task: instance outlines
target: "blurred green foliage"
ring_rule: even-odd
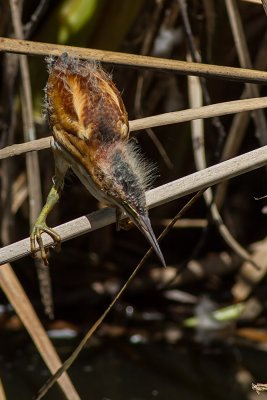
[[[54,43],[84,47],[88,47],[109,50],[118,50],[132,26],[145,0],[135,0],[137,1],[126,0],[122,1],[118,0],[106,1],[108,0],[65,0],[58,3],[52,4],[42,24],[32,39],[36,41]],[[43,89],[47,76],[45,71],[44,64],[40,59],[35,58],[31,60],[31,76],[34,99],[34,105],[35,115],[40,115],[43,95]]]

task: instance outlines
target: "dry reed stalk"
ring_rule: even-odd
[[[191,63],[183,61],[131,54],[115,52],[62,45],[37,42],[0,37],[0,51],[22,54],[45,56],[58,56],[67,51],[73,57],[84,59],[95,60],[100,62],[113,64],[131,67],[135,67],[149,69],[155,69],[159,71],[172,72],[189,75],[188,74],[210,78],[217,78],[245,82],[267,84],[267,72],[263,71],[207,64],[197,63]]]
[[[246,39],[245,33],[236,0],[225,0],[225,3],[233,36],[238,57],[241,67],[246,68],[253,68],[252,63]],[[267,145],[267,129],[265,116],[262,110],[255,110],[254,116],[254,120],[256,127],[256,135],[261,145]],[[259,97],[260,95],[259,87],[255,85],[246,84],[246,90],[249,97]]]
[[[261,2],[263,6],[264,10],[267,16],[267,0],[261,0]]]
[[[129,120],[130,130],[132,132],[152,127],[156,127],[179,123],[192,121],[197,119],[208,118],[242,112],[253,111],[253,110],[267,107],[267,97],[258,97],[260,98],[244,99],[238,100],[214,104],[197,108],[183,110],[175,112],[166,113],[130,121]],[[0,149],[0,159],[11,157],[32,151],[45,149],[51,147],[51,141],[54,139],[50,136],[45,138],[39,139],[25,143],[17,144]]]
[[[250,256],[250,255],[239,243],[233,236],[225,224],[215,203],[212,189],[208,188],[203,195],[207,208],[210,212],[211,217],[218,231],[225,242],[240,258],[250,263],[258,269],[258,266]],[[201,170],[207,167],[205,145],[204,128],[203,119],[191,121],[191,129],[192,143],[196,169]],[[189,76],[188,79],[188,91],[189,103],[192,108],[201,106],[202,104],[203,95],[202,88],[199,77]]]
[[[0,268],[0,284],[2,289],[5,294],[30,335],[44,361],[52,374],[60,368],[62,364],[53,346],[35,312],[28,298],[9,263],[7,263]],[[65,373],[58,382],[63,392],[68,400],[79,400],[80,398],[75,389],[68,375]]]
[[[19,59],[21,78],[21,102],[24,138],[25,141],[36,140],[36,135],[33,114],[33,104],[31,88],[29,68],[27,56],[20,54]],[[28,187],[30,219],[30,230],[31,230],[42,208],[42,199],[39,162],[38,153],[36,152],[26,153],[26,164]],[[35,265],[37,272],[41,297],[45,313],[52,319],[54,314],[53,309],[53,304],[52,291],[49,267],[44,266],[40,257],[36,257],[35,261]],[[18,2],[14,0],[9,0],[13,25],[16,38],[19,39],[23,39],[23,28],[21,20],[21,14]]]
[[[3,383],[1,379],[0,382],[0,400],[5,400],[7,399],[5,393]]]
[[[151,190],[146,193],[146,201],[149,208],[155,207],[200,190],[219,183],[223,181],[245,173],[261,167],[267,165],[267,145],[260,148],[194,173]],[[55,229],[64,241],[101,228],[109,224],[114,223],[116,219],[115,210],[111,208],[106,208],[87,215],[58,226]],[[23,257],[30,254],[30,240],[28,238],[0,249],[0,265]],[[51,237],[44,234],[44,243],[46,247],[53,245]]]

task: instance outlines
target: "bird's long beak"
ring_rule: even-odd
[[[124,210],[129,217],[132,221],[143,234],[146,238],[152,247],[157,256],[161,262],[163,266],[166,266],[166,264],[162,253],[154,233],[151,224],[148,214],[142,215],[138,214],[134,209],[129,206],[125,204],[125,206]]]

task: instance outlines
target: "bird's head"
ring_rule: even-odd
[[[150,165],[144,160],[135,146],[128,142],[118,142],[99,150],[96,155],[98,158],[94,165],[97,165],[98,171],[96,174],[98,177],[98,184],[110,200],[110,202],[114,204],[122,210],[138,228],[144,235],[153,248],[161,262],[165,267],[165,261],[152,228],[148,214],[145,197],[145,192],[148,188],[154,178],[154,167]]]

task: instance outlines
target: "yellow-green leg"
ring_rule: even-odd
[[[30,236],[30,241],[31,251],[33,255],[40,251],[41,258],[47,266],[48,264],[47,256],[42,237],[42,235],[45,231],[53,240],[56,248],[60,249],[60,244],[61,240],[60,236],[52,229],[48,227],[46,223],[47,217],[52,210],[59,199],[64,185],[64,178],[66,173],[68,169],[68,165],[66,162],[58,152],[59,151],[54,151],[55,163],[55,175],[53,179],[53,185],[49,193],[47,198],[46,203],[41,211],[39,216],[36,221]],[[38,243],[39,247],[36,246],[36,242]]]

